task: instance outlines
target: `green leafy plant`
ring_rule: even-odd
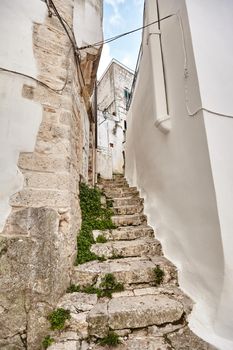
[[[66,291],[68,293],[80,292],[80,286],[72,284],[72,285],[69,286]]]
[[[99,257],[95,254],[90,251],[91,245],[95,243],[95,241],[92,232],[94,230],[98,230],[111,229],[116,227],[112,222],[111,218],[112,214],[112,210],[103,206],[101,203],[101,191],[96,188],[91,188],[82,182],[80,185],[80,194],[79,192],[81,210],[82,214],[82,224],[81,229],[78,236],[77,243],[78,253],[76,263],[81,264],[93,260],[103,260],[103,257]]]
[[[50,337],[52,336],[48,335],[43,339],[42,344],[43,348],[46,349],[51,345],[54,343],[54,339]]]
[[[106,243],[107,241],[106,237],[102,235],[98,235],[96,239],[96,243]]]
[[[102,297],[106,297],[110,298],[112,297],[112,293],[117,292],[123,291],[124,289],[124,285],[118,282],[113,274],[110,273],[105,275],[102,279],[100,284],[98,288],[92,285],[83,286],[75,285],[71,285],[67,290],[68,293],[79,292],[81,292],[89,294],[97,294],[98,298]]]
[[[112,297],[112,293],[117,292],[123,291],[124,289],[124,285],[118,282],[117,281],[114,275],[110,273],[109,273],[105,275],[102,280],[99,287],[102,293],[103,294],[99,296],[106,296],[110,298]]]
[[[107,199],[107,203],[106,201],[107,205],[107,207],[110,208],[114,207],[113,206],[114,201],[111,199]]]
[[[161,269],[159,265],[156,265],[156,266],[153,270],[155,278],[155,284],[156,286],[160,285],[163,281],[164,276],[165,274],[163,270]]]
[[[119,254],[116,254],[114,251],[112,255],[112,256],[109,258],[114,260],[115,259],[120,259],[124,258],[124,256]]]
[[[65,322],[67,320],[71,318],[69,309],[68,311],[62,308],[59,308],[55,310],[48,316],[48,320],[50,321],[52,331],[53,330],[60,330],[64,328]]]
[[[107,335],[107,336],[100,340],[99,339],[99,344],[102,346],[108,345],[114,347],[115,347],[121,343],[121,341],[119,337],[115,332],[111,331],[109,331]]]
[[[43,348],[46,349],[51,345],[54,343],[54,339],[49,335],[48,335],[43,339],[42,344]]]

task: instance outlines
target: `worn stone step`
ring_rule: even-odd
[[[113,211],[115,215],[131,215],[141,213],[143,212],[143,205],[140,205],[136,204],[138,205],[133,205],[117,206],[119,207],[115,206],[113,207]]]
[[[117,207],[127,205],[136,205],[140,204],[142,205],[144,201],[144,199],[140,198],[137,196],[131,196],[129,197],[125,197],[115,198],[111,199],[113,200],[113,207]]]
[[[87,321],[89,325],[89,333],[100,338],[105,336],[109,329],[115,330],[128,329],[133,329],[146,327],[154,325],[159,326],[168,323],[172,323],[180,321],[184,312],[184,308],[181,302],[169,296],[161,294],[162,295],[150,295],[115,298],[112,299],[107,302],[97,303],[89,313],[87,317]]]
[[[89,285],[98,284],[105,275],[105,274],[110,273],[116,277],[117,282],[123,283],[126,289],[131,289],[138,285],[142,285],[145,284],[153,286],[155,285],[155,274],[154,270],[157,265],[164,271],[164,277],[161,285],[169,283],[177,284],[177,274],[174,265],[165,258],[161,256],[155,256],[152,261],[147,258],[129,258],[109,260],[102,262],[92,261],[75,267],[71,282],[76,285]]]
[[[128,186],[115,187],[117,186],[109,187],[105,187],[105,191],[111,193],[123,193],[127,192],[132,193],[138,192],[138,191],[136,187],[130,187],[127,185]]]
[[[130,334],[129,339],[126,339],[129,337],[125,337],[125,336],[121,338],[121,343],[117,346],[117,350],[171,350],[170,343],[166,341],[163,337],[155,337],[147,335],[142,336],[138,335],[139,336],[134,336],[134,334]],[[103,348],[101,345],[93,343],[92,345],[91,343],[91,349],[94,350],[103,350]],[[53,350],[57,350],[59,349],[55,349]],[[119,333],[119,330],[118,332],[115,333]],[[120,333],[122,332],[121,330]]]
[[[136,226],[146,224],[147,220],[147,219],[146,215],[142,214],[138,213],[140,214],[126,215],[118,215],[112,216],[112,221],[117,227],[122,226],[131,226],[129,225]]]
[[[112,181],[114,182],[103,182],[98,185],[102,186],[104,188],[114,189],[115,188],[129,188],[129,186],[127,182],[125,181],[120,181],[116,182]]]
[[[105,243],[97,243],[91,246],[91,251],[99,256],[103,256],[106,258],[128,257],[143,256],[148,256],[161,255],[161,245],[159,241],[155,239],[146,238],[142,239],[138,239],[130,241],[113,241]]]
[[[115,188],[111,189],[105,189],[104,192],[106,196],[106,197],[114,199],[115,198],[130,197],[134,197],[139,196],[139,193],[136,188]]]
[[[109,241],[116,240],[132,240],[145,237],[150,238],[154,237],[154,233],[153,229],[149,226],[145,225],[140,225],[138,226],[132,226],[118,227],[117,229],[105,230],[95,230],[94,229],[93,234],[95,241],[99,235],[103,236]]]
[[[132,331],[130,330],[116,330],[116,334],[117,332],[121,338],[121,344],[117,345],[117,350],[172,350],[170,349],[179,350],[217,350],[217,348],[207,343],[200,338],[191,331],[188,327],[181,324],[175,325],[170,324],[160,327],[155,326],[149,327],[155,331],[147,331],[147,329],[141,329]],[[93,350],[103,350],[102,346],[98,344],[92,343],[90,348]]]

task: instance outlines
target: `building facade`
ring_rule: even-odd
[[[190,326],[198,335],[222,350],[229,350],[233,348],[233,305],[232,288],[233,284],[232,237],[233,217],[231,212],[233,196],[232,142],[233,138],[233,101],[231,97],[233,88],[233,66],[230,58],[233,48],[230,36],[233,30],[231,14],[233,10],[232,1],[166,0],[145,0],[144,25],[159,20],[159,22],[144,29],[137,79],[131,104],[127,118],[128,122],[126,152],[126,175],[130,184],[139,187],[142,195],[145,199],[146,213],[164,248],[165,255],[173,261],[179,270],[179,279],[181,287],[196,303],[190,319]]]
[[[97,174],[100,174],[104,178],[112,178],[112,174],[120,174],[124,173],[125,160],[124,157],[124,152],[125,134],[127,126],[126,113],[127,105],[129,100],[132,83],[134,75],[132,71],[117,61],[113,59],[101,78],[97,85],[97,101],[98,115],[97,132],[98,136],[97,159]]]
[[[70,276],[77,253],[76,240],[81,221],[78,195],[80,179],[87,182],[94,169],[89,163],[90,151],[89,144],[95,144],[93,126],[95,121],[91,100],[101,48],[91,48],[79,51],[80,47],[102,40],[102,1],[60,0],[40,1],[16,0],[12,2],[2,0],[0,6],[0,40],[1,44],[0,65],[0,116],[1,120],[0,183],[0,333],[0,349],[40,349],[41,340],[48,328],[47,315],[53,308],[70,283]]]

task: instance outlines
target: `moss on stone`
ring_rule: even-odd
[[[116,227],[112,222],[111,217],[113,213],[109,208],[104,207],[101,203],[101,196],[102,194],[100,190],[96,188],[91,188],[82,182],[80,185],[80,194],[79,192],[81,210],[82,214],[82,224],[81,229],[78,236],[77,243],[78,252],[77,257],[76,264],[82,264],[89,261],[96,260],[103,260],[103,257],[99,257],[95,254],[90,251],[91,245],[95,243],[95,241],[92,232],[94,230],[98,230],[111,229]]]

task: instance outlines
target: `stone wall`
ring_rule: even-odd
[[[46,335],[48,327],[46,316],[55,306],[59,298],[65,291],[70,281],[70,277],[76,254],[76,238],[81,222],[81,217],[78,199],[80,175],[87,181],[87,176],[82,170],[89,167],[83,165],[83,144],[85,129],[84,125],[88,124],[91,112],[89,103],[91,82],[90,78],[86,89],[76,65],[70,41],[57,17],[53,15],[52,17],[47,16],[42,24],[38,23],[33,23],[33,48],[39,74],[37,79],[58,90],[65,86],[60,92],[53,91],[40,84],[30,83],[30,79],[25,80],[22,90],[22,98],[36,102],[42,106],[43,116],[37,136],[34,152],[21,152],[19,157],[18,166],[24,177],[24,184],[22,190],[11,196],[10,203],[12,209],[0,237],[0,349],[40,349],[41,339]],[[63,18],[72,28],[73,20],[73,0],[53,0]],[[96,71],[91,70],[86,69],[86,76],[90,75],[94,80]],[[98,62],[100,50],[95,50],[96,62]],[[81,65],[85,68],[85,62]]]

